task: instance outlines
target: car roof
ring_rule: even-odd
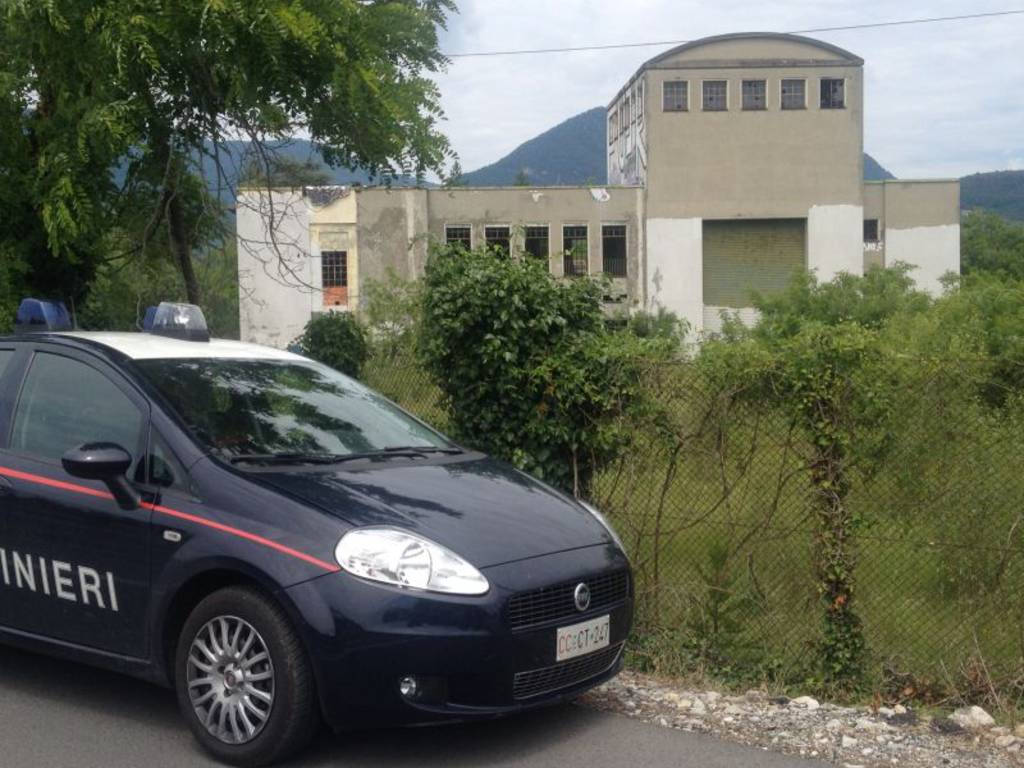
[[[51,338],[63,338],[79,340],[106,347],[134,360],[157,359],[244,359],[306,361],[302,356],[272,347],[225,339],[211,339],[207,342],[183,340],[149,333],[87,332],[61,332],[46,335]],[[21,337],[28,340],[32,336]]]

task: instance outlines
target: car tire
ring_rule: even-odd
[[[214,592],[197,605],[183,625],[175,655],[175,686],[180,709],[198,742],[218,760],[236,766],[252,767],[272,764],[307,746],[321,724],[314,679],[302,644],[282,608],[259,590],[249,587],[230,587]]]

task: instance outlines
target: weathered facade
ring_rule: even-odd
[[[696,332],[719,329],[723,310],[750,317],[750,292],[779,290],[799,268],[811,269],[822,279],[901,261],[910,264],[919,286],[937,293],[943,273],[959,271],[959,189],[957,181],[863,182],[863,60],[833,45],[791,35],[741,33],[684,44],[643,64],[608,106],[608,186],[567,188],[329,189],[278,191],[270,207],[267,192],[243,191],[238,202],[243,338],[282,344],[316,311],[358,307],[360,281],[383,278],[389,268],[410,279],[421,274],[430,241],[458,241],[474,247],[485,243],[547,259],[553,275],[611,274],[611,299],[628,306],[667,307],[686,318]],[[272,220],[288,237],[270,239]]]

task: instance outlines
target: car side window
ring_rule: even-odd
[[[134,456],[138,456],[144,421],[142,412],[112,381],[96,369],[77,360],[50,353],[37,353],[34,357],[23,385],[15,413],[11,444],[11,450],[39,457],[59,461],[65,452],[86,443],[97,442],[110,442],[118,444]]]

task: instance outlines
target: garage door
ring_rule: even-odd
[[[806,219],[771,219],[767,220],[704,220],[703,225],[703,300],[705,305],[736,308],[750,306],[750,292],[772,293],[780,291],[788,285],[794,273],[805,266]]]

